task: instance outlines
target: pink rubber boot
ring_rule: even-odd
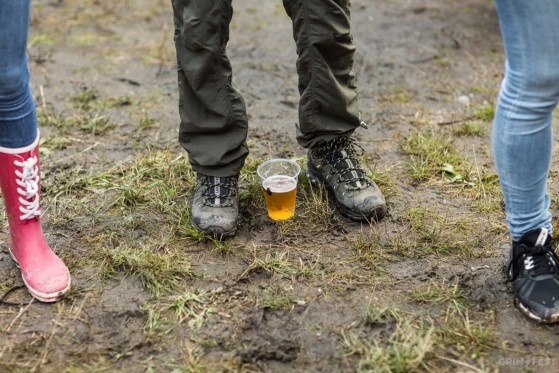
[[[24,282],[33,297],[43,302],[53,302],[59,299],[69,290],[71,281],[69,271],[63,262],[50,248],[44,237],[40,222],[39,197],[40,192],[39,153],[39,135],[35,142],[27,147],[15,149],[0,147],[0,186],[5,204],[8,218],[10,233],[10,254],[20,268]]]

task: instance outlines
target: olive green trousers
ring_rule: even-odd
[[[175,30],[174,37],[177,56],[180,125],[179,136],[180,145],[187,151],[193,170],[206,175],[217,176],[231,176],[239,173],[248,154],[246,141],[248,126],[246,107],[242,96],[232,85],[232,71],[230,62],[226,54],[226,46],[229,39],[229,26],[233,15],[232,0],[172,0]],[[299,106],[299,122],[296,129],[297,141],[302,147],[310,148],[322,142],[344,135],[349,135],[361,124],[353,66],[355,49],[350,27],[350,0],[283,0],[283,5],[293,24],[293,33],[298,55],[296,64],[300,97]]]

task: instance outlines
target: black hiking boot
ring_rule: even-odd
[[[193,201],[191,223],[196,230],[214,239],[224,240],[235,235],[237,228],[239,214],[237,192],[237,176],[227,177],[217,177],[197,174],[196,181],[196,187]]]
[[[559,321],[559,259],[552,246],[551,237],[545,227],[523,234],[518,242],[513,242],[509,257],[508,272],[509,280],[513,283],[515,295],[515,301],[519,309],[528,317],[542,323],[553,323]]]
[[[309,150],[308,154],[307,175],[313,184],[324,184],[334,198],[337,207],[341,214],[355,221],[378,221],[387,213],[386,203],[383,194],[374,182],[369,178],[357,159],[363,152],[362,148],[356,144],[354,139],[346,136],[342,136],[329,141]],[[360,148],[360,154],[356,152],[356,147]]]

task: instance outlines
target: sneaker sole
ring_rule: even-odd
[[[553,324],[559,322],[559,313],[552,315],[547,318],[543,318],[535,314],[526,306],[515,296],[514,299],[515,306],[517,307],[522,314],[531,320],[543,324]],[[508,280],[512,277],[512,273],[506,270],[506,266],[505,265],[504,270]],[[510,262],[511,257],[509,252],[509,259],[507,263]]]
[[[529,308],[522,304],[520,300],[517,298],[515,298],[515,304],[520,311],[527,317],[532,320],[542,324],[553,324],[559,322],[559,313],[549,316],[551,317],[543,318],[531,312]]]
[[[312,166],[308,162],[306,174],[312,185],[319,186],[323,186],[327,189],[332,200],[335,202],[336,208],[342,215],[354,221],[361,222],[365,222],[369,223],[372,221],[379,221],[386,215],[387,211],[385,204],[379,206],[369,215],[357,214],[352,211],[338,201],[332,188],[325,181],[321,173],[311,168]]]

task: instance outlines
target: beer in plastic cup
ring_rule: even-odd
[[[262,182],[263,192],[265,198],[268,215],[274,220],[283,220],[291,218],[294,214],[296,197],[297,179],[300,172],[300,167],[296,162],[285,159],[272,159],[261,164],[257,170]]]

